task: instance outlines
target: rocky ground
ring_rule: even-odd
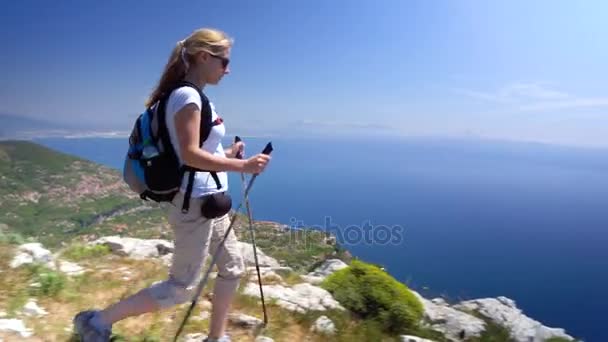
[[[64,275],[68,280],[80,283],[75,289],[88,292],[72,293],[67,298],[23,297],[21,305],[15,307],[9,298],[0,298],[0,339],[7,341],[41,341],[70,340],[72,329],[70,319],[77,311],[88,307],[105,305],[164,277],[173,248],[172,242],[159,239],[150,240],[109,236],[90,242],[90,246],[107,246],[108,254],[93,258],[85,258],[78,263],[65,259],[62,253],[52,253],[39,243],[30,243],[2,251],[9,261],[2,264],[1,273],[13,272],[18,273],[34,264],[39,264]],[[248,276],[243,279],[230,321],[230,331],[235,341],[313,341],[340,340],[341,331],[332,320],[336,313],[345,310],[329,293],[318,285],[330,274],[348,266],[340,259],[329,259],[307,274],[298,273],[258,250],[265,298],[270,311],[270,325],[262,328],[260,296],[251,245],[241,242],[248,267]],[[513,341],[538,342],[557,337],[567,340],[574,339],[561,329],[547,327],[525,315],[512,300],[504,297],[476,299],[450,304],[440,298],[428,299],[416,294],[424,305],[424,325],[442,333],[448,341],[459,341],[481,335],[489,321],[507,329]],[[121,336],[137,336],[136,340],[145,340],[148,329],[157,334],[147,340],[165,340],[175,328],[186,309],[184,305],[162,313],[144,315],[142,319],[128,319],[114,327]],[[182,341],[201,341],[208,323],[211,293],[206,293],[192,317]],[[410,342],[431,341],[419,337],[402,335],[400,340]],[[30,288],[40,287],[41,283],[22,284]]]

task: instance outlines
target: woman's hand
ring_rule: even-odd
[[[269,155],[264,154],[260,153],[246,160],[243,168],[243,172],[248,173],[254,174],[258,174],[264,171],[264,170],[271,158]]]
[[[245,145],[243,141],[233,143],[227,150],[225,155],[229,158],[237,158],[239,155],[241,160],[244,154],[244,149]]]

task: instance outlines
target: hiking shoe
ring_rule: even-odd
[[[83,311],[79,313],[74,317],[73,321],[76,331],[79,336],[79,341],[84,342],[109,342],[111,334],[111,328],[99,328],[92,324],[91,320],[95,315],[98,312],[93,310],[89,310],[87,311]]]

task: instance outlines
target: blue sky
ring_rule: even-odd
[[[226,122],[229,134],[265,134],[285,136],[293,134],[348,135],[357,134],[380,135],[474,137],[538,141],[577,145],[608,146],[608,25],[605,20],[607,1],[403,1],[177,1],[23,1],[2,3],[0,74],[0,113],[78,123],[101,129],[129,130],[144,101],[158,79],[172,46],[198,27],[218,27],[235,38],[230,74],[219,86],[206,89]]]

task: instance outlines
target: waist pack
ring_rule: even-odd
[[[199,169],[185,165],[181,165],[170,139],[165,119],[166,104],[171,91],[169,91],[156,103],[141,114],[136,120],[129,138],[129,144],[123,168],[123,178],[130,188],[144,200],[152,200],[158,202],[171,202],[175,195],[180,189],[183,177],[188,173],[188,183],[182,207],[183,213],[188,211],[194,180],[195,172],[201,171],[210,173],[214,180],[218,190],[222,187],[216,172]],[[212,122],[212,110],[208,99],[197,86],[188,82],[183,82],[171,90],[185,86],[195,88],[200,95],[202,104],[200,126],[200,148],[207,138],[213,126],[222,122]]]
[[[210,219],[220,217],[228,213],[232,207],[232,200],[230,196],[227,192],[218,192],[207,196],[203,197],[203,202],[201,206],[201,214],[205,217]]]

